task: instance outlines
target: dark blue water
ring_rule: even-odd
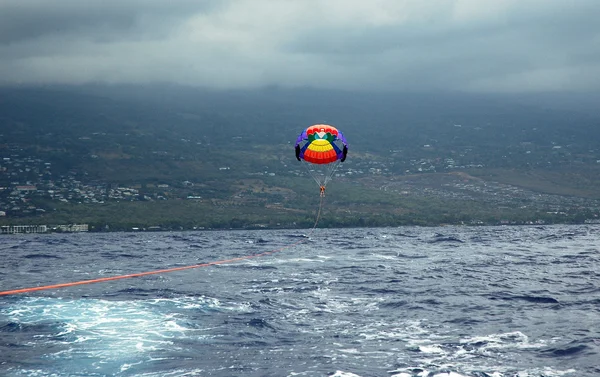
[[[390,228],[376,229],[317,229],[305,243],[268,256],[233,263],[159,275],[11,296],[0,297],[0,376],[290,376],[503,377],[600,376],[600,228],[590,226]],[[303,231],[267,231],[20,235],[0,237],[0,290],[96,278],[201,263],[265,252],[298,242]]]

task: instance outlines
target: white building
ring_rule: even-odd
[[[10,226],[0,226],[0,234],[5,234],[26,233],[47,233],[47,225],[12,225]]]

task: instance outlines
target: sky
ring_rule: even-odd
[[[0,0],[0,84],[169,83],[214,88],[307,87],[348,90],[395,91],[460,91],[502,93],[572,92],[600,91],[600,0],[220,0]]]

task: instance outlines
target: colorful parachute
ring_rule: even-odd
[[[347,142],[342,133],[333,126],[324,124],[317,124],[307,128],[298,137],[295,146],[295,153],[298,160],[303,162],[308,172],[319,186],[321,190],[321,196],[324,196],[325,187],[334,175],[341,162],[345,161],[348,150]]]
[[[332,126],[324,124],[317,124],[307,128],[298,136],[295,147],[296,153],[296,158],[314,164],[327,164],[335,162],[339,160],[341,162],[345,161],[348,149],[346,140],[341,132]]]

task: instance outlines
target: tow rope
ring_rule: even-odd
[[[266,252],[228,259],[198,264],[186,266],[163,269],[151,271],[107,277],[94,279],[42,286],[25,288],[5,291],[0,291],[0,296],[5,296],[45,290],[57,289],[81,285],[98,283],[124,279],[153,275],[199,268],[231,263],[267,256],[294,247],[307,241],[316,228],[318,224],[321,215],[324,197],[321,196],[315,223],[314,225],[302,240],[286,246]]]

